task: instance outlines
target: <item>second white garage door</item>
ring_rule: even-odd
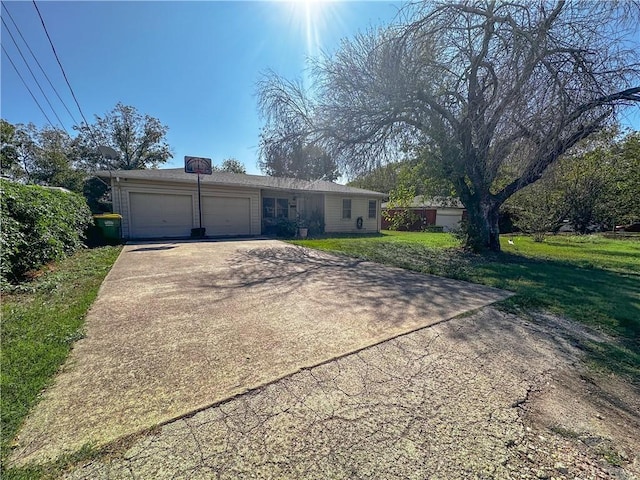
[[[442,226],[445,232],[448,232],[456,230],[460,228],[460,223],[462,219],[462,211],[454,211],[442,209],[438,209],[436,215],[436,226]]]
[[[193,218],[192,195],[185,195],[131,192],[129,197],[130,203],[131,226],[130,237],[137,238],[182,237],[190,236]]]
[[[206,235],[251,235],[250,198],[246,197],[232,197],[202,196],[202,226],[206,228]]]

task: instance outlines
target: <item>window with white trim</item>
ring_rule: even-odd
[[[288,199],[284,198],[277,198],[263,197],[263,218],[288,218],[289,212]]]
[[[377,216],[377,200],[369,200],[368,205],[368,218],[371,219],[375,219]]]
[[[351,207],[352,207],[351,203],[351,199],[343,199],[342,202],[342,219],[351,219]]]

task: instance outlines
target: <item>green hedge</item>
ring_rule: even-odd
[[[82,246],[85,231],[92,222],[91,213],[83,197],[74,193],[32,185],[24,185],[1,179],[0,184],[0,280],[3,290],[8,284],[20,282],[26,273],[54,260],[60,259],[72,253]]]

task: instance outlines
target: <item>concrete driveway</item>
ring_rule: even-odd
[[[326,254],[271,240],[157,243],[127,245],[106,279],[86,321],[86,337],[78,342],[55,382],[26,421],[18,437],[12,460],[15,464],[40,463],[77,450],[86,444],[101,445],[204,409],[239,394],[309,368],[508,297],[504,291]]]

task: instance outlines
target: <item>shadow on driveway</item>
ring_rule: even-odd
[[[87,443],[100,445],[200,410],[303,369],[314,366],[505,298],[509,293],[487,287],[404,271],[368,262],[362,262],[268,240],[264,241],[165,243],[127,245],[106,279],[86,321],[86,337],[77,343],[65,367],[24,424],[12,459],[15,464],[46,461],[77,450]]]

